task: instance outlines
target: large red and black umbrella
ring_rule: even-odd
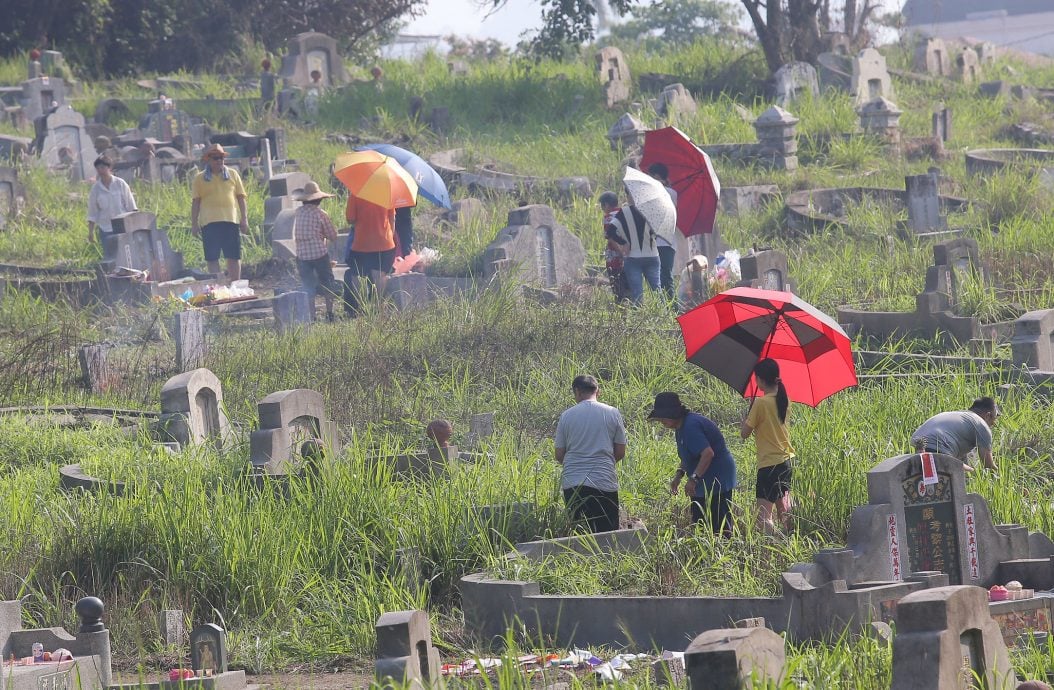
[[[753,373],[756,363],[765,357],[778,361],[782,381],[791,400],[813,406],[831,395],[858,383],[849,338],[835,321],[792,293],[740,287],[719,294],[678,318],[686,348],[686,359],[721,379],[746,397],[756,397],[759,393]]]
[[[646,132],[640,169],[647,170],[650,165],[662,162],[669,169],[669,184],[678,192],[677,215],[677,226],[686,237],[713,232],[721,187],[712,163],[708,155],[691,141],[688,136],[674,126]]]

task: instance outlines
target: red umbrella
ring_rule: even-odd
[[[760,359],[771,358],[778,362],[782,381],[791,400],[813,406],[831,395],[857,383],[850,339],[835,321],[792,293],[740,287],[719,294],[678,318],[686,348],[686,359],[721,379],[746,397],[756,397],[759,393],[753,374],[753,368]]]
[[[668,167],[670,184],[678,193],[677,213],[677,226],[686,237],[713,232],[721,186],[709,156],[691,141],[688,136],[673,126],[646,132],[640,169],[645,170],[654,163],[663,163]]]

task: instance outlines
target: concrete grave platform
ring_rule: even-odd
[[[1041,149],[1019,148],[1021,149],[978,149],[970,150],[965,153],[966,170],[969,175],[974,176],[987,177],[997,173],[1005,168],[1010,168],[1022,170],[1029,170],[1037,174],[1046,169],[1054,167],[1054,151]]]
[[[848,187],[850,188],[829,188],[799,191],[790,193],[785,199],[785,216],[790,227],[795,230],[806,233],[823,230],[832,225],[844,226],[846,222],[846,214],[849,206],[866,202],[874,202],[888,204],[898,212],[907,209],[907,191],[887,188]],[[963,211],[966,207],[969,201],[963,198],[940,195],[939,200],[940,207],[945,213]]]

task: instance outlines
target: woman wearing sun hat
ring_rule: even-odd
[[[664,427],[675,431],[677,447],[680,464],[670,485],[671,491],[676,496],[682,477],[689,476],[684,493],[691,498],[692,523],[706,520],[715,534],[730,536],[732,531],[731,503],[732,492],[736,485],[736,469],[735,462],[717,425],[703,415],[689,411],[681,402],[677,393],[665,392],[658,394],[648,419],[660,422]]]
[[[315,296],[321,287],[326,306],[327,321],[334,321],[333,302],[336,292],[329,251],[329,244],[337,241],[336,230],[329,216],[320,206],[321,200],[335,195],[322,192],[316,182],[308,181],[299,193],[294,194],[294,198],[303,203],[294,213],[294,237],[298,271],[304,290],[309,296],[313,315],[314,311]]]
[[[246,194],[238,171],[223,164],[227,154],[221,144],[210,144],[203,152],[204,170],[196,175],[192,184],[193,198],[191,216],[193,236],[202,238],[205,258],[209,271],[218,275],[220,271],[219,260],[221,253],[226,260],[228,281],[240,280],[241,234],[248,234]]]

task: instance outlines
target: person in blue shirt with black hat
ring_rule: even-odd
[[[708,521],[714,533],[729,537],[732,532],[731,501],[732,492],[736,485],[736,465],[722,434],[714,422],[703,415],[690,411],[681,402],[677,393],[663,392],[656,396],[654,407],[648,418],[675,432],[680,464],[671,482],[671,492],[676,495],[683,477],[689,477],[683,491],[691,498],[692,522]]]

